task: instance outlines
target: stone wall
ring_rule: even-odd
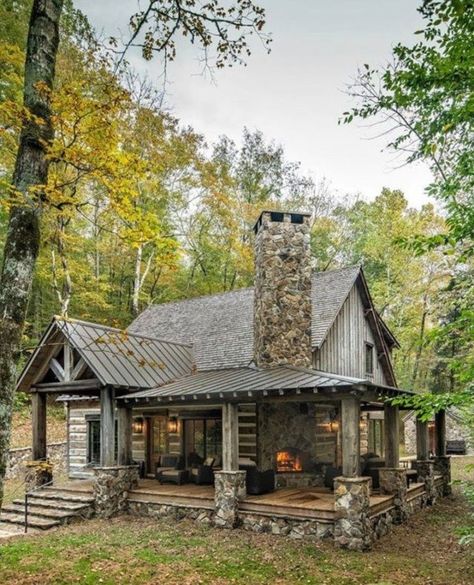
[[[300,216],[303,223],[292,223],[292,214],[287,213],[281,214],[283,221],[277,221],[270,212],[263,212],[256,226],[255,260],[254,351],[254,359],[258,366],[273,366],[287,364],[296,366],[311,367],[312,363],[311,324],[312,317],[311,298],[311,268],[309,215]]]
[[[23,448],[11,449],[9,453],[9,461],[7,465],[6,479],[24,478],[26,469],[26,463],[32,459],[32,451],[30,447]],[[47,446],[47,457],[53,465],[53,475],[61,475],[66,473],[67,461],[67,442],[61,442],[59,443],[52,443]]]

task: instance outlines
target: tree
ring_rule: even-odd
[[[16,377],[16,365],[40,240],[40,218],[45,198],[44,187],[47,183],[49,164],[47,149],[53,138],[51,114],[51,92],[53,88],[57,51],[59,43],[59,22],[63,4],[62,0],[34,0],[31,14],[26,52],[24,86],[25,119],[21,134],[12,183],[12,196],[14,200],[10,211],[8,229],[3,258],[0,292],[0,403],[0,503],[3,496],[3,480],[6,470],[10,431],[10,425]]]
[[[4,248],[0,290],[0,505],[3,495],[3,480],[6,469],[17,362],[25,320],[41,239],[41,218],[44,211],[65,204],[54,199],[57,194],[65,194],[60,188],[49,189],[48,177],[51,160],[56,157],[59,163],[63,162],[63,154],[70,154],[72,148],[52,152],[54,133],[51,103],[54,89],[56,61],[60,37],[59,23],[63,7],[63,0],[33,0],[27,38],[23,94],[24,98],[23,121],[11,187],[7,237]],[[131,18],[133,34],[125,50],[140,39],[140,34],[145,30],[142,44],[144,58],[150,58],[154,51],[162,52],[166,61],[173,60],[176,54],[176,37],[179,32],[191,41],[200,44],[207,54],[212,45],[217,45],[216,67],[243,61],[243,57],[250,54],[246,39],[248,34],[256,33],[260,35],[264,25],[264,11],[249,0],[239,0],[224,6],[216,0],[196,8],[194,0],[150,0],[147,9]],[[126,174],[126,156],[122,160],[125,171],[121,179],[123,189],[130,187],[130,177]],[[60,225],[58,245],[63,250],[65,222]],[[72,187],[66,197],[72,198],[76,192]],[[74,167],[74,160],[68,159],[69,167]],[[66,279],[68,270],[63,263]],[[82,168],[76,168],[77,173],[81,174]]]
[[[374,119],[376,124],[383,124],[382,136],[388,137],[388,147],[394,149],[409,163],[422,160],[428,162],[435,178],[428,191],[443,203],[448,213],[449,234],[436,234],[417,241],[422,248],[443,244],[454,246],[464,257],[474,254],[474,137],[472,93],[474,82],[474,2],[470,0],[423,0],[419,11],[425,22],[425,27],[417,33],[422,39],[412,46],[396,45],[393,51],[395,61],[380,72],[366,65],[360,70],[355,83],[350,86],[348,92],[359,104],[344,114],[343,121],[350,124],[355,118]]]

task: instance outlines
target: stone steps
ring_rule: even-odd
[[[50,518],[45,518],[37,516],[28,516],[28,526],[29,526],[43,530],[46,530],[60,525],[61,523],[59,520]],[[0,521],[3,523],[8,523],[18,525],[24,525],[24,514],[4,512],[2,508],[0,515]]]
[[[28,496],[28,527],[44,530],[60,525],[92,517],[94,510],[94,498],[91,492],[79,489],[48,486],[37,491]],[[25,518],[25,504],[24,499],[16,499],[12,503],[4,505],[0,511],[0,522],[12,525],[24,526]]]

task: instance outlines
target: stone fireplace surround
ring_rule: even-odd
[[[265,403],[258,406],[257,416],[258,434],[258,464],[260,469],[274,469],[276,473],[276,487],[302,487],[323,486],[324,472],[327,465],[334,465],[336,453],[336,441],[335,436],[321,421],[327,419],[327,412],[324,408],[313,403],[303,402],[284,402],[280,403]],[[302,471],[278,471],[277,460],[277,452],[286,451],[299,457]]]

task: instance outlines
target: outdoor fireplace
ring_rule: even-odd
[[[290,448],[286,448],[282,450],[276,452],[276,465],[278,473],[288,473],[303,472],[303,467],[302,454],[299,449]]]

